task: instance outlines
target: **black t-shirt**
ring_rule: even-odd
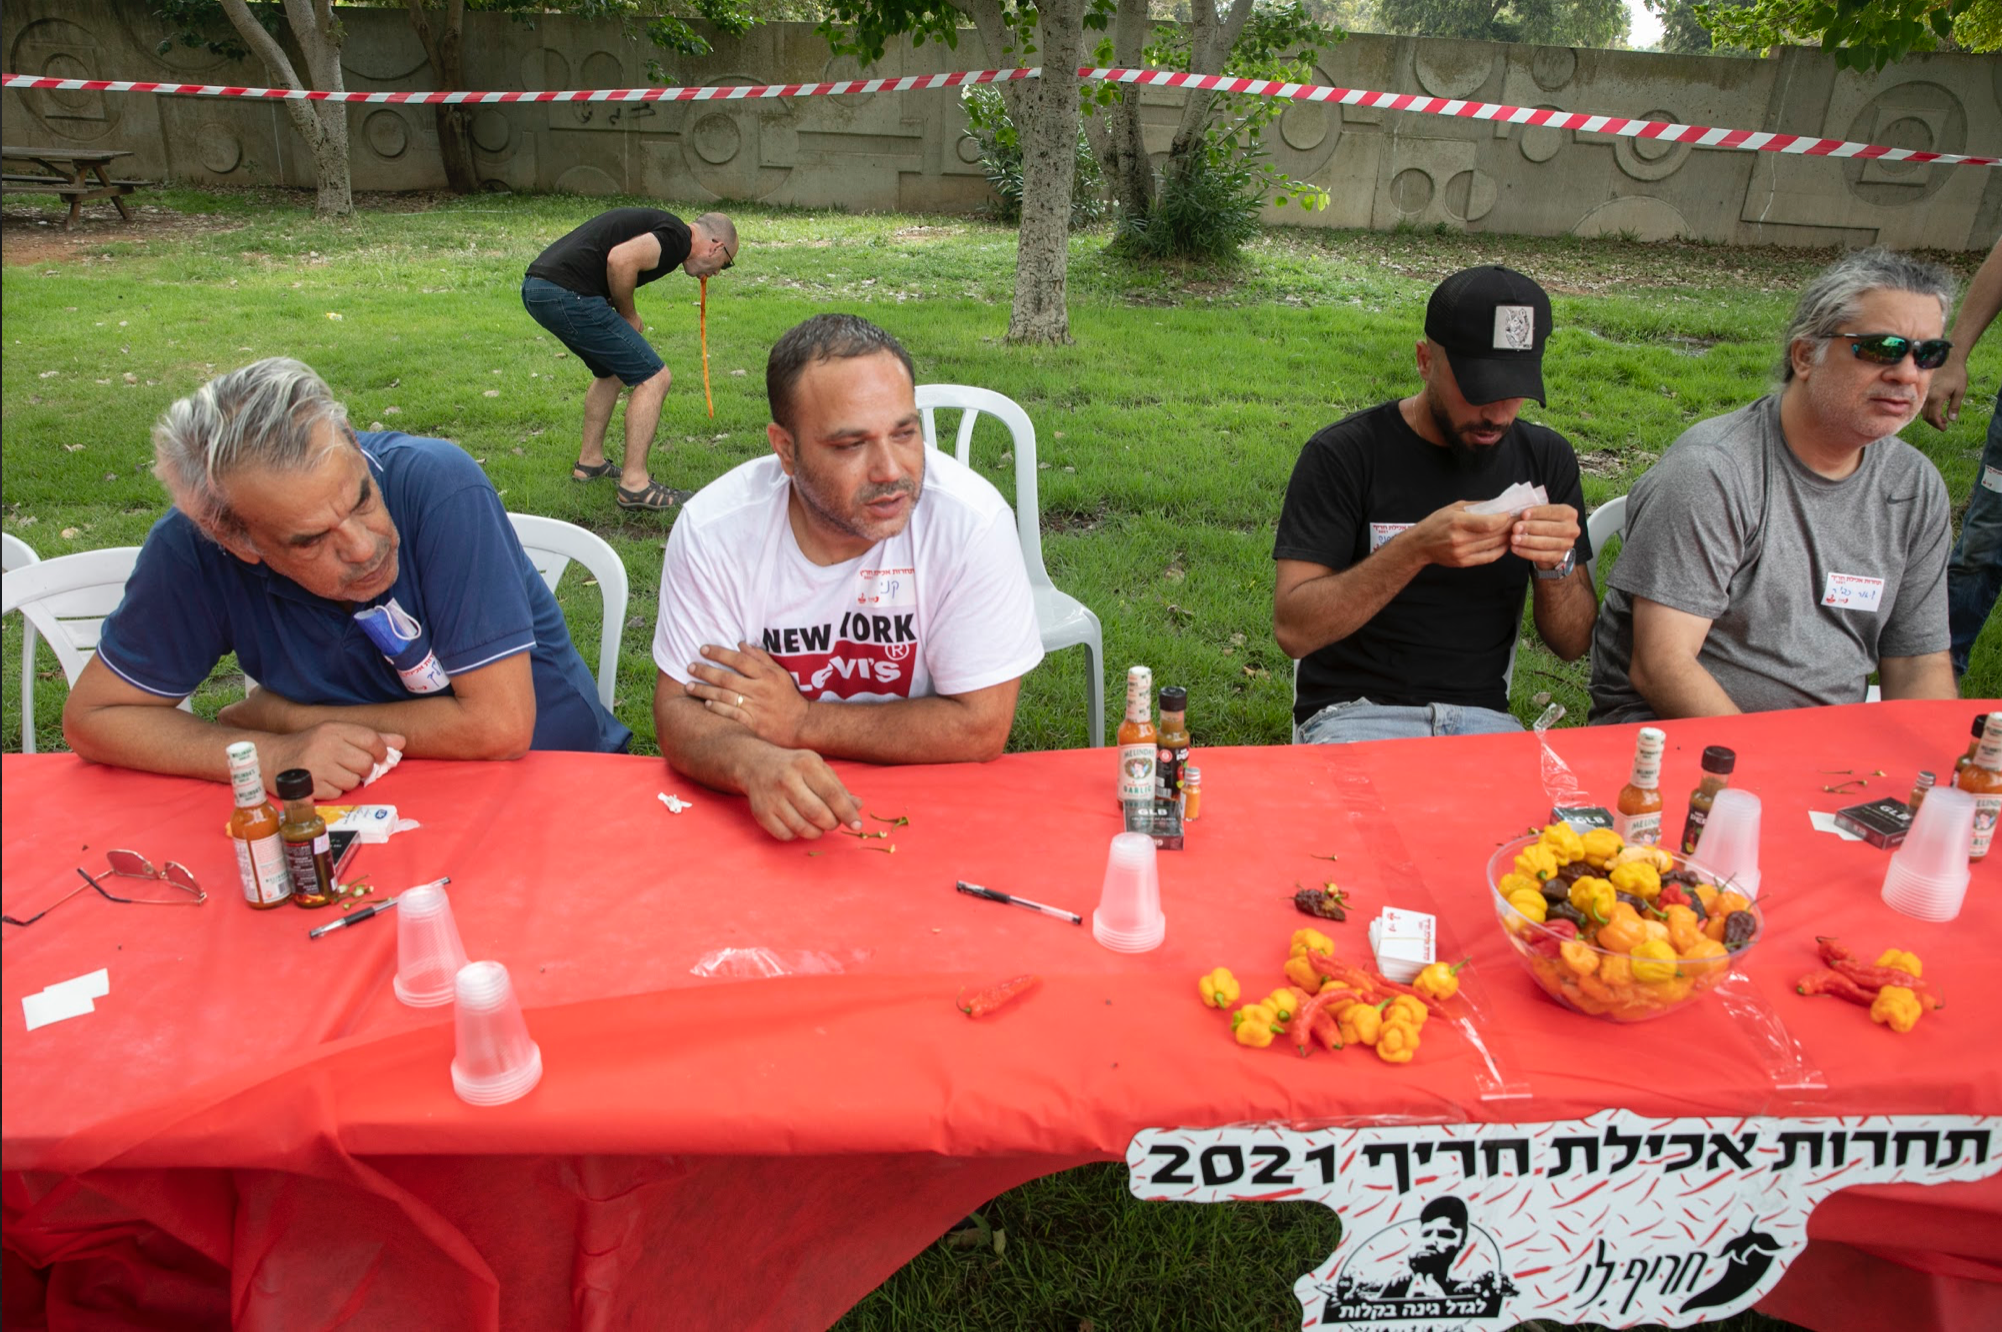
[[[657,265],[638,274],[636,286],[644,286],[685,263],[693,241],[689,227],[673,214],[652,208],[631,207],[612,210],[591,219],[550,245],[529,267],[526,276],[542,278],[574,293],[610,299],[607,266],[609,252],[618,245],[650,231],[658,238],[661,254]]]
[[[1428,443],[1407,425],[1395,401],[1350,415],[1311,437],[1295,465],[1278,525],[1274,559],[1300,560],[1343,571],[1368,557],[1375,548],[1449,503],[1493,499],[1517,481],[1544,485],[1552,504],[1569,504],[1582,516],[1576,559],[1590,567],[1578,466],[1571,445],[1557,432],[1518,420],[1499,442],[1462,463],[1449,449]],[[1507,711],[1506,674],[1533,566],[1512,552],[1487,565],[1464,570],[1427,565],[1372,619],[1349,636],[1314,652],[1300,662],[1294,712],[1299,723],[1331,704],[1365,698],[1376,703],[1403,706],[1448,703]]]

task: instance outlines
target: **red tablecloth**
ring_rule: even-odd
[[[742,801],[697,789],[654,759],[538,754],[514,764],[407,763],[366,793],[424,825],[363,853],[355,868],[389,891],[444,873],[469,954],[508,963],[546,1062],[542,1085],[513,1106],[476,1110],[451,1093],[451,1011],[404,1009],[393,997],[394,915],[308,943],[324,913],[250,911],[237,901],[224,786],[93,768],[65,755],[4,758],[4,900],[10,915],[33,911],[116,845],[189,864],[213,895],[197,910],[113,906],[85,895],[4,941],[4,1210],[8,1325],[181,1326],[436,1328],[648,1325],[670,1308],[681,1326],[823,1327],[969,1209],[1022,1180],[1088,1160],[1117,1158],[1140,1127],[1368,1118],[1549,1121],[1616,1105],[1644,1113],[2002,1113],[2002,1052],[1989,1027],[2002,993],[2002,857],[1979,867],[1959,921],[1929,926],[1894,915],[1877,898],[1887,853],[1811,831],[1806,811],[1837,807],[1821,769],[1885,770],[1869,793],[1902,794],[1917,768],[1950,768],[1974,704],[1892,704],[1670,725],[1665,777],[1675,831],[1704,744],[1738,749],[1737,785],[1762,795],[1768,930],[1745,969],[1827,1079],[1825,1095],[1784,1094],[1720,1002],[1628,1029],[1569,1014],[1545,999],[1505,949],[1482,877],[1491,850],[1548,811],[1533,736],[1204,752],[1205,804],[1186,851],[1161,856],[1167,943],[1141,957],[1106,952],[1082,929],[954,893],[962,878],[1090,913],[1117,818],[1109,751],[1016,755],[979,767],[842,770],[873,814],[911,819],[886,840],[776,844],[753,826]],[[1334,934],[1346,954],[1366,953],[1365,920],[1383,903],[1436,911],[1450,952],[1466,953],[1497,1058],[1531,1100],[1481,1101],[1478,1057],[1455,1035],[1430,1039],[1415,1065],[1241,1050],[1193,999],[1193,978],[1216,965],[1278,984],[1295,884],[1334,876],[1362,909]],[[2002,1183],[1849,1191],[1822,1206],[1809,1253],[1764,1308],[1823,1328],[2002,1327]],[[1839,1002],[1793,996],[1819,933],[1916,950],[1953,1006],[1900,1039]],[[1558,732],[1554,742],[1588,791],[1609,802],[1631,763],[1633,728]],[[698,958],[732,946],[831,958],[841,973],[737,982],[691,975]],[[26,1033],[18,998],[102,966],[112,987],[94,1014]],[[971,1024],[952,1007],[957,990],[1021,971],[1041,972],[1044,991],[997,1018]],[[654,798],[665,789],[695,802],[677,817]]]

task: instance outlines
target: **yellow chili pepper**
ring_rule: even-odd
[[[1418,1029],[1403,1021],[1395,1021],[1384,1025],[1375,1044],[1376,1053],[1380,1059],[1387,1063],[1398,1064],[1410,1062],[1421,1044]]]
[[[1423,968],[1413,982],[1412,989],[1422,996],[1441,1001],[1452,998],[1460,988],[1457,973],[1471,961],[1467,958],[1456,964],[1436,962]]]
[[[1289,956],[1301,956],[1308,952],[1313,952],[1332,957],[1335,951],[1334,942],[1327,935],[1313,928],[1303,928],[1294,932],[1289,943]]]
[[[1579,977],[1588,976],[1598,968],[1598,956],[1594,949],[1588,945],[1575,940],[1568,940],[1559,945],[1559,957],[1563,964]]]
[[[1922,964],[1919,958],[1910,952],[1896,949],[1888,949],[1878,958],[1875,965],[1900,970],[1916,978],[1922,978]]]
[[[1284,1033],[1275,1012],[1266,1004],[1251,1004],[1239,1009],[1233,1016],[1232,1022],[1235,1039],[1239,1044],[1254,1048],[1263,1048],[1271,1045],[1275,1036]]]
[[[1675,979],[1677,967],[1676,951],[1666,939],[1649,939],[1632,950],[1631,965],[1634,978],[1647,984],[1663,984]]]
[[[1537,842],[1525,848],[1515,859],[1514,864],[1517,870],[1543,883],[1556,876],[1560,867],[1555,854],[1550,848]]]
[[[1667,851],[1658,846],[1646,844],[1626,844],[1611,861],[1611,866],[1616,867],[1623,864],[1636,862],[1649,865],[1659,873],[1666,873],[1674,868],[1673,858]]]
[[[1537,923],[1543,923],[1547,917],[1547,900],[1541,892],[1533,889],[1525,889],[1519,891],[1508,899],[1508,904],[1528,919]]]
[[[1512,872],[1503,876],[1497,883],[1497,888],[1504,900],[1513,896],[1518,892],[1525,890],[1540,891],[1540,881],[1529,875],[1518,872]]]
[[[1306,955],[1302,953],[1289,958],[1282,968],[1285,978],[1296,988],[1310,994],[1317,993],[1329,983],[1329,979],[1318,974]]]
[[[1584,857],[1584,844],[1579,834],[1568,823],[1558,822],[1547,826],[1542,832],[1540,843],[1550,849],[1556,856],[1561,867],[1577,861]]]
[[[1587,877],[1573,883],[1569,892],[1569,902],[1592,921],[1603,923],[1609,919],[1609,914],[1617,899],[1613,885],[1606,880]]]
[[[1263,1005],[1273,1010],[1279,1022],[1283,1026],[1290,1023],[1306,1001],[1306,996],[1291,987],[1281,987],[1261,1001]]]
[[[1923,1009],[1914,991],[1904,986],[1884,986],[1879,992],[1869,1011],[1872,1021],[1886,1025],[1893,1031],[1901,1034],[1910,1032],[1918,1022]]]
[[[1226,1010],[1239,999],[1241,991],[1240,984],[1228,969],[1220,967],[1198,979],[1198,989],[1204,1005]]]
[[[1430,1015],[1423,1001],[1408,994],[1394,995],[1384,1010],[1384,1023],[1406,1023],[1415,1030],[1422,1029]]]
[[[1337,1025],[1344,1045],[1358,1044],[1375,1045],[1383,1028],[1383,1015],[1378,1007],[1356,1002],[1345,1007],[1337,1018]]]
[[[1661,888],[1659,874],[1653,865],[1636,860],[1614,865],[1608,877],[1614,888],[1650,902],[1658,896]]]
[[[1582,835],[1582,857],[1586,863],[1600,869],[1605,869],[1621,851],[1623,843],[1618,834],[1610,829],[1595,828]]]
[[[1707,975],[1721,971],[1729,966],[1729,953],[1722,943],[1705,938],[1699,938],[1693,946],[1682,954],[1681,967],[1685,974],[1694,976]]]

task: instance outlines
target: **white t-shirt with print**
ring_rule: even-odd
[[[665,556],[653,653],[660,672],[684,684],[704,645],[760,644],[789,672],[808,701],[876,702],[967,693],[1020,677],[1044,655],[1012,513],[996,487],[945,453],[927,448],[923,490],[903,531],[853,561],[817,566],[800,550],[788,519],[789,480],[775,454],[733,468],[687,502],[673,524]]]

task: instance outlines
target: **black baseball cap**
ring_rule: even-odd
[[[1461,393],[1470,404],[1482,404],[1510,398],[1531,398],[1546,403],[1540,363],[1551,325],[1551,307],[1547,295],[1535,281],[1511,269],[1492,265],[1461,270],[1441,282],[1429,298],[1424,328],[1426,337],[1444,349]]]

